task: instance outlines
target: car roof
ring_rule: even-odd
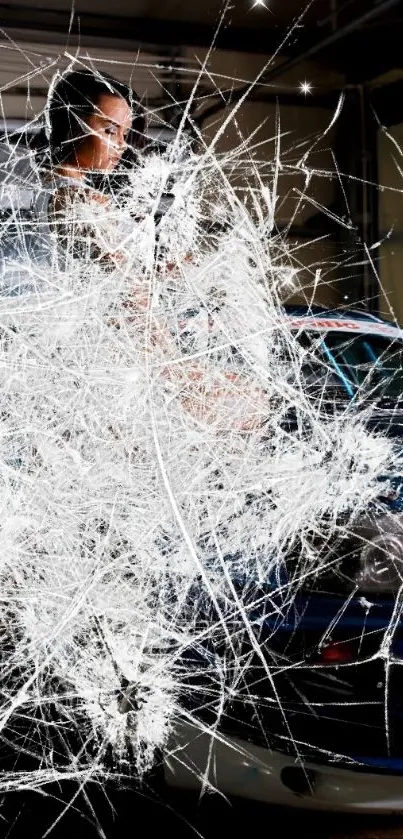
[[[351,309],[339,309],[331,310],[316,306],[287,305],[283,307],[288,323],[291,319],[291,327],[297,329],[320,331],[349,332],[353,334],[362,334],[382,335],[396,339],[403,340],[403,329],[397,324],[379,317],[369,312]]]

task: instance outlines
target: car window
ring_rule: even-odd
[[[295,334],[295,340],[290,340],[285,334],[280,333],[273,342],[269,359],[269,365],[277,378],[289,384],[296,400],[304,398],[329,408],[335,403],[344,402],[351,398],[352,392],[347,392],[334,364],[329,361],[323,348],[323,334],[313,331],[301,331]]]
[[[322,349],[331,364],[335,367],[347,390],[350,389],[353,393],[360,392],[365,396],[369,396],[401,400],[403,395],[403,343],[383,336],[363,334],[353,335],[346,333],[336,333],[330,332],[324,337]]]
[[[325,397],[349,400],[359,395],[367,398],[397,402],[403,399],[403,343],[384,336],[338,332],[319,333],[313,330],[298,333],[297,338],[298,344],[303,351],[297,373],[305,389],[315,395],[321,395]]]

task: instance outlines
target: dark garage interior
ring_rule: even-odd
[[[253,136],[258,160],[263,167],[271,163],[278,118],[292,163],[308,138],[321,137],[314,155],[316,174],[306,200],[298,203],[299,174],[280,177],[281,206],[276,220],[278,231],[286,231],[290,241],[303,246],[310,267],[304,291],[312,286],[312,302],[325,307],[358,308],[403,324],[403,191],[402,174],[403,124],[403,0],[241,0],[114,0],[28,0],[0,4],[0,117],[2,137],[27,129],[42,113],[53,72],[81,59],[133,86],[149,116],[150,138],[173,137],[191,98],[188,118],[197,134],[208,142],[236,103],[242,101],[235,123],[229,123],[221,135],[218,152],[228,152],[241,138]],[[235,799],[207,790],[202,796],[166,787],[161,770],[141,788],[115,785],[81,791],[65,818],[50,833],[46,832],[71,794],[58,782],[39,793],[21,792],[6,795],[0,815],[0,837],[83,836],[123,837],[167,835],[213,839],[227,833],[237,838],[256,830],[277,838],[290,835],[318,839],[396,839],[403,837],[403,818],[302,811]],[[328,280],[317,288],[314,281],[316,265],[328,265]],[[104,832],[81,814],[84,798],[87,814],[96,811]],[[194,96],[192,92],[201,67],[205,67]],[[322,174],[331,168],[340,177],[328,178]],[[332,119],[342,100],[340,116],[333,124]],[[242,190],[242,172],[236,176]]]

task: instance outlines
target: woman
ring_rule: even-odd
[[[79,70],[55,77],[49,92],[46,113],[46,128],[35,142],[43,189],[36,197],[33,209],[45,233],[56,233],[59,245],[59,257],[65,251],[76,256],[86,256],[106,264],[120,264],[123,256],[105,240],[105,226],[100,231],[100,223],[89,223],[90,213],[86,213],[86,223],[83,223],[82,207],[93,208],[96,216],[97,208],[113,208],[110,200],[102,191],[94,186],[94,177],[103,178],[110,176],[121,162],[126,166],[134,160],[133,143],[144,134],[144,118],[132,91],[125,85],[106,75],[98,75],[86,70]]]
[[[97,75],[84,69],[57,77],[50,89],[46,114],[48,146],[47,151],[42,150],[42,167],[45,190],[38,197],[36,210],[50,230],[57,233],[59,260],[81,257],[86,261],[96,262],[105,269],[117,270],[116,281],[121,271],[128,280],[132,275],[134,253],[130,235],[136,221],[116,206],[112,199],[93,186],[93,175],[110,176],[131,152],[128,142],[134,131],[137,137],[144,136],[144,118],[131,90],[108,75]],[[162,374],[169,389],[177,393],[183,409],[197,420],[221,429],[253,430],[262,423],[262,410],[255,412],[256,398],[261,400],[262,392],[250,387],[243,376],[228,372],[211,378],[211,371],[190,362],[172,366],[169,359],[178,360],[178,348],[174,338],[150,311],[147,328],[151,344],[162,350],[166,365]],[[125,294],[118,317],[111,317],[110,324],[116,326],[126,325],[150,309],[147,277],[139,276],[138,266],[129,293]],[[241,417],[236,409],[247,395],[247,409],[241,408]],[[131,245],[127,249],[121,246],[126,239]]]

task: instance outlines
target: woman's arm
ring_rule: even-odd
[[[130,270],[130,254],[124,251],[121,219],[110,200],[104,195],[83,185],[62,187],[57,190],[49,210],[49,221],[57,236],[60,247],[67,254],[74,258],[80,258],[87,263],[94,262],[107,271],[119,270],[123,271]],[[109,325],[120,326],[123,319],[127,324],[149,308],[149,296],[146,284],[140,279],[120,305],[125,311],[121,317],[111,317]]]
[[[51,226],[55,231],[60,245],[64,251],[72,256],[96,262],[107,268],[117,268],[124,263],[126,256],[117,246],[116,235],[116,222],[114,226],[113,209],[107,197],[84,185],[75,187],[68,186],[59,188],[56,192],[49,208],[49,221]]]

